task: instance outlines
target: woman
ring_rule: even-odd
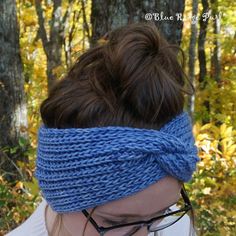
[[[195,169],[198,158],[190,119],[187,113],[183,111],[185,94],[192,94],[184,89],[186,76],[177,58],[179,50],[183,54],[181,49],[176,46],[170,45],[161,36],[153,23],[135,23],[120,28],[110,33],[107,43],[94,47],[83,54],[63,79],[57,82],[40,108],[43,124],[39,129],[36,168],[36,175],[44,197],[43,202],[26,222],[8,235],[36,235],[44,236],[48,235],[73,236],[118,236],[177,235],[183,236],[191,234],[190,220],[186,214],[193,209],[182,184],[190,180]],[[41,215],[45,211],[45,218]]]

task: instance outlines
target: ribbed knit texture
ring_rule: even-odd
[[[172,176],[182,181],[186,182],[190,180],[195,169],[197,161],[199,161],[197,148],[194,144],[195,141],[192,132],[192,127],[190,118],[187,112],[183,112],[163,126],[160,130],[115,126],[84,128],[70,128],[64,129],[48,128],[43,125],[40,127],[38,135],[38,144],[35,176],[37,178],[44,197],[53,210],[59,213],[80,211],[86,209],[128,196],[144,189],[164,177],[168,175]]]

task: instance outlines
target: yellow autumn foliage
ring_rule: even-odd
[[[186,186],[195,210],[196,220],[199,236],[235,236],[236,228],[236,145],[236,79],[235,72],[236,58],[232,51],[235,46],[235,36],[224,35],[221,39],[222,59],[222,70],[221,87],[219,88],[214,78],[210,77],[208,68],[207,86],[203,91],[199,90],[198,80],[196,80],[196,94],[194,115],[196,121],[193,128],[201,160],[198,164],[198,168],[192,181]],[[0,204],[2,216],[0,223],[0,235],[5,233],[27,219],[37,206],[40,201],[39,191],[36,179],[32,177],[35,169],[35,162],[37,142],[37,133],[40,122],[39,106],[47,95],[47,79],[46,74],[47,62],[41,40],[37,37],[38,29],[37,15],[35,11],[34,0],[17,1],[17,10],[20,27],[20,35],[21,55],[24,67],[25,89],[27,99],[28,121],[28,132],[30,139],[31,149],[27,151],[30,162],[25,168],[25,163],[18,163],[19,168],[26,171],[31,178],[31,182],[23,180],[12,184],[7,183],[0,175]],[[81,16],[76,22],[76,27],[72,43],[71,63],[89,46],[87,41],[83,39],[83,20]],[[226,12],[228,17],[224,18],[220,30],[228,29],[236,23],[233,9],[227,6],[234,1],[225,1],[219,0],[219,7]],[[188,56],[191,23],[185,20],[183,31],[183,41],[181,46]],[[48,34],[52,10],[52,1],[42,1],[42,6],[44,13],[46,30]],[[210,61],[210,52],[213,51],[212,45],[213,33],[207,32],[206,49],[207,60]],[[60,77],[66,70],[65,66],[66,62],[64,51],[62,57],[62,66],[55,69],[54,73]],[[73,14],[70,14],[66,29],[66,46],[68,43],[68,33],[73,24]],[[81,8],[81,1],[74,1],[72,12],[79,12]],[[190,15],[192,1],[187,0],[185,14]],[[86,12],[87,23],[91,13],[91,0],[89,0]],[[62,1],[62,12],[66,11],[69,1]],[[210,111],[203,105],[205,101],[209,102]],[[208,117],[209,123],[202,125],[202,120]],[[196,62],[195,75],[199,74],[199,67]],[[102,44],[106,42],[102,39],[98,42]],[[216,121],[220,121],[222,125],[216,125]],[[88,30],[91,36],[91,24]]]
[[[199,149],[199,156],[201,160],[198,165],[197,170],[192,181],[187,185],[195,210],[198,231],[199,235],[209,235],[215,236],[220,235],[231,236],[235,235],[236,230],[236,151],[236,130],[234,130],[232,126],[224,124],[218,127],[214,123],[209,123],[201,126],[199,122],[196,122],[193,128],[196,144]]]

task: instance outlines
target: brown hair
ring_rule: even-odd
[[[82,55],[78,59],[64,78],[56,82],[51,90],[47,99],[42,102],[40,109],[42,119],[45,125],[52,128],[82,128],[113,125],[114,126],[127,126],[141,128],[159,129],[172,118],[182,112],[184,107],[184,98],[185,94],[192,95],[195,91],[193,86],[187,77],[184,71],[184,55],[183,51],[179,46],[169,44],[161,35],[153,22],[143,22],[126,25],[108,33],[108,39],[106,43],[89,49]],[[184,88],[187,80],[192,91],[190,92]]]

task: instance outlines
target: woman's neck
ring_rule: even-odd
[[[54,230],[54,232],[59,232],[58,236],[78,236],[81,231],[84,219],[81,219],[81,214],[79,213],[72,213],[64,214],[60,216],[54,211],[52,209],[48,204],[45,210],[45,223],[47,231],[49,236],[55,236],[51,234],[52,230]],[[60,230],[59,228],[60,225]]]

